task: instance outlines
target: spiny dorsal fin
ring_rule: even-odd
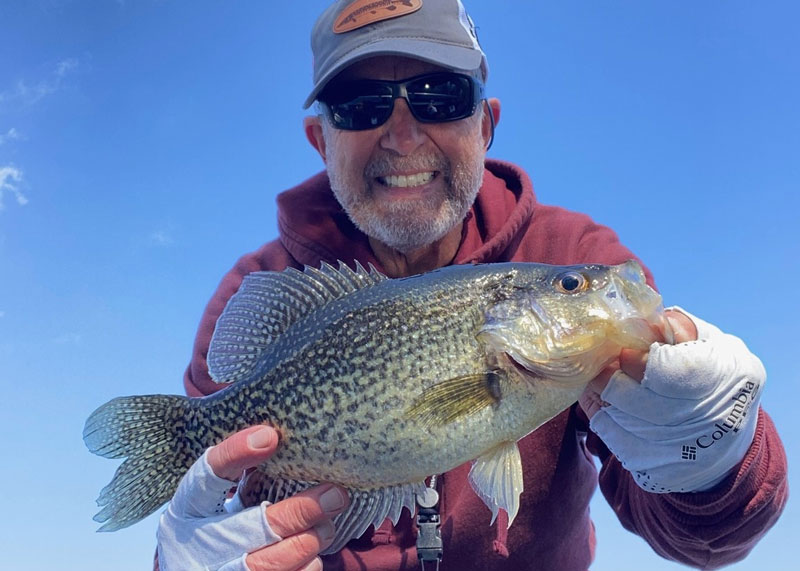
[[[233,383],[249,375],[258,360],[272,342],[293,324],[318,308],[360,289],[371,286],[388,279],[370,264],[366,270],[357,260],[355,271],[340,260],[338,269],[324,262],[319,269],[306,266],[302,272],[294,268],[289,268],[281,272],[256,272],[246,275],[238,291],[232,296],[218,320],[210,345],[207,361],[211,377],[217,383]]]
[[[407,419],[420,423],[424,426],[443,426],[463,417],[479,411],[499,401],[501,397],[499,381],[499,377],[497,373],[491,371],[484,373],[467,375],[445,380],[428,389],[405,413]]]

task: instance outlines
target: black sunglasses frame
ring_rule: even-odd
[[[471,76],[453,72],[436,72],[416,76],[399,81],[361,79],[331,84],[319,95],[318,100],[331,124],[337,129],[357,131],[374,129],[387,122],[393,113],[394,101],[398,98],[404,98],[412,115],[418,121],[424,123],[439,123],[455,121],[472,116],[481,102],[485,99],[483,84]],[[450,82],[462,83],[468,85],[469,102],[464,95],[460,103],[464,104],[463,109],[455,113],[428,117],[420,111],[419,106],[433,105],[433,100],[449,95],[444,93],[414,91],[414,84],[426,80],[440,85]],[[364,113],[364,120],[358,122],[355,112],[348,112],[344,105],[366,105],[374,105],[373,111]],[[357,95],[353,97],[342,97],[343,93],[358,93],[359,87],[363,87],[365,92],[374,91],[369,95]],[[384,94],[379,90],[389,88]],[[434,112],[439,110],[434,106]]]

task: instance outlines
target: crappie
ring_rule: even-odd
[[[127,458],[97,499],[102,509],[95,517],[104,530],[116,530],[136,522],[169,500],[184,472],[206,449],[244,427],[262,423],[275,427],[282,436],[279,451],[259,468],[270,478],[269,499],[274,502],[321,481],[335,482],[350,490],[351,506],[336,518],[337,537],[326,552],[339,551],[347,541],[389,517],[396,523],[404,506],[414,511],[414,494],[423,490],[425,478],[474,460],[469,483],[496,516],[500,508],[507,510],[510,525],[518,510],[523,481],[517,441],[574,403],[589,381],[625,347],[646,350],[664,326],[661,297],[646,285],[642,269],[633,261],[618,265],[553,266],[526,262],[447,267],[410,278],[391,279],[357,264],[355,271],[345,265],[249,274],[218,320],[208,355],[209,372],[216,381],[230,383],[225,389],[203,398],[163,395],[122,397],[101,406],[87,420],[83,436],[89,451],[108,458]]]

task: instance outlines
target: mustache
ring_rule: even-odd
[[[450,163],[446,158],[440,155],[429,153],[406,156],[380,156],[373,159],[366,165],[364,172],[367,178],[373,178],[385,175],[389,173],[396,172],[430,171],[439,171],[447,177],[450,172]]]

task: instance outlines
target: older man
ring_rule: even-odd
[[[185,382],[188,394],[198,396],[220,389],[209,377],[206,358],[215,321],[248,272],[357,260],[398,278],[453,264],[514,261],[572,264],[588,262],[618,263],[634,257],[610,229],[597,225],[584,215],[537,203],[528,177],[518,166],[484,158],[500,118],[500,102],[483,94],[489,68],[468,15],[459,0],[347,0],[334,3],[319,17],[312,34],[315,85],[305,107],[317,102],[319,114],[305,118],[305,134],[326,165],[326,170],[278,196],[280,237],[241,259],[222,281],[202,320]],[[510,529],[502,511],[497,523],[489,527],[489,511],[468,484],[466,465],[437,478],[445,568],[587,570],[592,560],[595,541],[587,506],[599,479],[588,451],[601,459],[600,486],[625,527],[642,536],[660,556],[708,569],[741,559],[776,520],[786,500],[786,465],[782,445],[768,416],[757,407],[766,376],[760,363],[739,340],[683,311],[670,313],[678,345],[654,345],[648,354],[622,352],[618,363],[594,380],[579,403],[520,441],[525,485],[519,514]],[[319,557],[334,535],[332,519],[349,504],[346,491],[327,483],[271,505],[261,504],[256,478],[245,479],[227,512],[167,510],[159,528],[158,560],[162,569],[375,569],[417,569],[415,543],[418,529],[407,512],[394,527],[388,521],[335,553]],[[199,505],[275,452],[279,436],[269,427],[252,427],[213,447],[180,486],[181,501]]]

